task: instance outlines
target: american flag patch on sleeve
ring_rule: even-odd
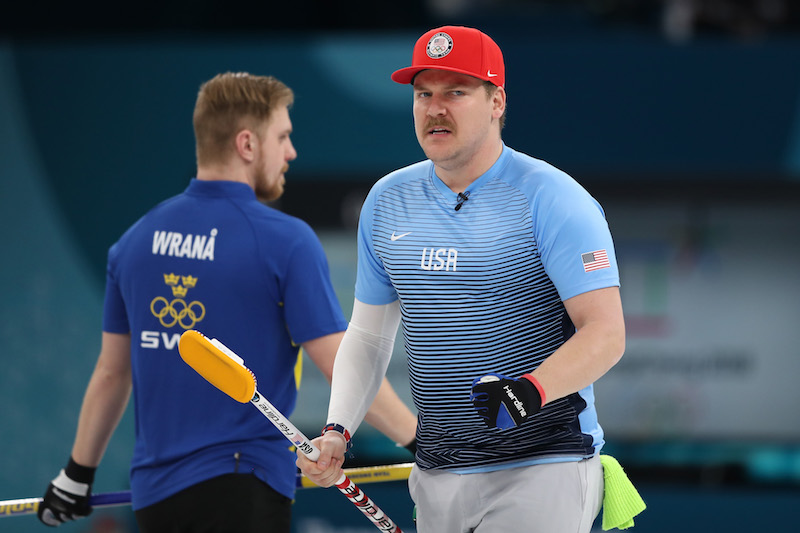
[[[595,251],[581,254],[581,258],[585,272],[589,272],[605,268],[609,268],[610,264],[607,252],[604,248],[603,250]]]

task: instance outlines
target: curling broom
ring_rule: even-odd
[[[256,376],[244,364],[244,360],[216,339],[209,339],[197,330],[188,330],[182,334],[179,343],[179,352],[184,361],[214,386],[240,403],[253,403],[273,425],[304,454],[311,460],[316,460],[321,452],[294,425],[256,390]],[[402,533],[399,527],[358,488],[343,472],[334,485],[380,530],[391,533]]]
[[[362,484],[407,480],[414,463],[409,462],[395,464],[346,468],[343,470],[347,477]],[[0,518],[15,516],[20,516],[36,514],[44,498],[38,497],[0,500]],[[90,505],[94,508],[101,508],[130,505],[131,501],[131,494],[129,490],[123,491],[99,493],[92,494],[90,498]],[[301,489],[320,488],[304,475],[298,472],[296,479],[296,488]]]

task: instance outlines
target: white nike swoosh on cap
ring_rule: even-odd
[[[395,241],[404,237],[410,234],[412,232],[401,233],[403,234],[396,235],[394,231],[393,231],[390,237],[391,241]]]
[[[497,74],[493,74],[490,69],[487,72],[487,76],[490,77],[495,77],[499,75]]]

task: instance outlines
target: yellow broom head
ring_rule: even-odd
[[[183,360],[204,378],[220,390],[241,403],[248,403],[254,396],[256,389],[256,379],[254,374],[244,366],[242,359],[223,344],[216,339],[209,339],[197,330],[188,330],[182,334],[179,343],[179,352]]]

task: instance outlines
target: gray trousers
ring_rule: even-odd
[[[518,533],[588,533],[601,508],[604,488],[603,471],[599,455],[587,460],[534,465],[490,472],[460,475],[439,470],[421,470],[415,465],[408,480],[410,494],[416,506],[417,533],[495,533],[504,531]]]

